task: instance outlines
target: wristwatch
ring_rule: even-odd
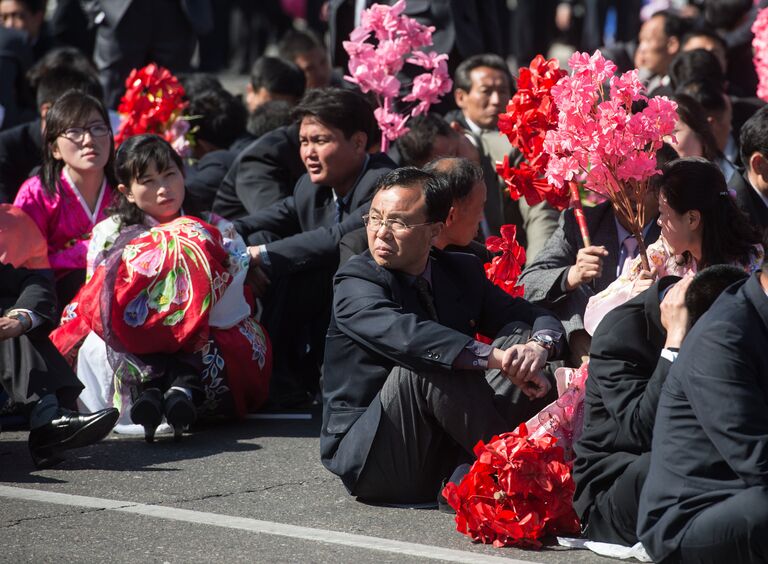
[[[32,327],[33,323],[31,317],[26,312],[18,310],[9,310],[5,315],[6,318],[18,320],[22,325],[23,333],[27,333]]]
[[[556,344],[555,340],[552,336],[547,334],[540,333],[534,335],[530,338],[528,342],[533,342],[545,349],[549,354],[550,357],[553,352]]]

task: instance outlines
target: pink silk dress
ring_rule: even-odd
[[[39,176],[32,177],[23,183],[13,204],[25,211],[37,226],[48,244],[48,259],[57,279],[74,270],[86,268],[86,258],[91,232],[95,225],[108,217],[106,210],[112,202],[113,190],[105,181],[102,185],[94,212],[90,210],[84,199],[64,168],[62,172],[60,185],[55,195],[50,196],[43,187]]]

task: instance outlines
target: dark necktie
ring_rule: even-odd
[[[439,321],[438,315],[435,307],[434,300],[428,281],[420,275],[415,280],[414,284],[419,300],[423,308],[424,308],[432,321]]]
[[[343,214],[344,212],[344,204],[341,198],[337,198],[335,202],[336,206],[336,212],[335,219],[336,223],[341,223]]]

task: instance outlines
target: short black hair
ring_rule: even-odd
[[[699,80],[689,82],[680,86],[677,91],[688,95],[698,102],[705,111],[709,114],[715,112],[719,113],[727,109],[727,103],[725,99],[725,91],[722,84],[707,80]]]
[[[288,61],[294,61],[299,56],[309,52],[316,48],[320,48],[325,50],[325,46],[316,35],[308,31],[302,31],[294,29],[289,29],[278,43],[278,52],[280,57]]]
[[[192,125],[197,128],[196,139],[204,140],[221,149],[228,149],[236,140],[244,135],[246,131],[247,110],[240,99],[223,89],[212,89],[198,93],[191,98],[186,112],[192,119]]]
[[[291,117],[292,105],[286,101],[278,100],[272,100],[259,105],[249,116],[247,122],[247,129],[248,133],[257,138],[279,127],[287,125],[291,123]]]
[[[735,283],[748,277],[748,275],[743,269],[733,265],[719,264],[705,268],[697,273],[686,291],[685,302],[689,317],[689,327],[693,325],[711,306],[725,289]]]
[[[445,184],[445,180],[432,173],[422,170],[416,167],[409,166],[396,169],[384,175],[377,182],[375,193],[397,187],[421,190],[425,198],[427,222],[444,222],[454,201],[450,191]]]
[[[475,69],[479,67],[487,67],[501,71],[507,78],[510,89],[514,87],[511,74],[505,61],[499,55],[488,53],[471,56],[460,63],[455,71],[454,84],[455,89],[461,89],[467,92],[471,91],[472,83],[470,74]]]
[[[705,24],[697,25],[688,31],[681,40],[681,48],[691,39],[698,37],[706,37],[718,43],[726,52],[728,46],[722,36],[718,34],[716,30]]]
[[[262,56],[254,64],[251,71],[250,84],[255,92],[263,88],[271,93],[287,96],[291,96],[299,100],[304,95],[306,84],[306,79],[304,74],[292,61],[282,58]]]
[[[711,82],[715,84],[724,85],[725,81],[725,75],[716,55],[704,49],[695,49],[688,51],[681,51],[671,61],[668,73],[671,87],[675,89],[684,87],[690,83],[701,81]]]
[[[704,0],[703,5],[703,9],[705,21],[711,26],[717,29],[732,30],[736,25],[740,23],[745,14],[753,7],[753,0]]]
[[[355,91],[338,88],[320,88],[309,90],[292,112],[292,119],[299,122],[304,118],[310,116],[314,117],[324,124],[341,130],[348,140],[355,132],[364,132],[367,136],[366,149],[370,148],[376,141],[376,123],[373,110],[370,104],[362,95]]]
[[[215,90],[225,90],[219,79],[215,75],[208,73],[200,73],[194,72],[192,73],[180,73],[177,77],[183,88],[186,100],[190,100],[203,93]]]
[[[748,119],[741,128],[740,135],[740,151],[742,163],[749,170],[749,160],[752,155],[757,152],[768,158],[768,106],[763,106]]]
[[[664,33],[667,38],[676,37],[680,39],[690,30],[693,24],[691,19],[684,18],[673,12],[668,10],[661,10],[652,14],[651,18],[660,17],[664,17]]]
[[[42,76],[51,69],[62,67],[74,68],[83,72],[92,74],[98,78],[98,71],[92,60],[77,48],[64,46],[52,49],[43,55],[29,70],[26,76],[32,88],[36,89],[39,81]]]
[[[66,92],[70,90],[78,90],[103,101],[104,93],[97,71],[89,59],[73,48],[61,48],[48,53],[31,68],[27,75],[30,84],[36,93],[36,102],[38,109],[45,104],[52,104]]]
[[[408,123],[409,131],[400,137],[396,142],[401,158],[402,165],[421,166],[429,160],[436,137],[440,136],[449,137],[459,134],[452,130],[447,121],[434,112],[413,117]]]
[[[455,157],[444,157],[433,160],[422,168],[425,171],[431,173],[445,180],[446,187],[450,190],[452,201],[461,201],[468,197],[476,184],[483,181],[483,172],[482,168],[468,159]]]

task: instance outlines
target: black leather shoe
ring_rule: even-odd
[[[45,425],[30,431],[28,442],[30,453],[37,468],[48,468],[62,461],[61,453],[66,450],[83,447],[97,442],[106,437],[115,425],[119,416],[119,411],[113,407],[88,414],[82,414],[64,409],[60,409],[55,418]]]
[[[154,442],[154,435],[157,428],[160,424],[162,420],[162,395],[160,390],[156,388],[151,388],[144,391],[132,406],[130,412],[130,416],[133,423],[144,426],[145,440],[149,443]]]
[[[194,404],[185,393],[180,390],[169,389],[164,396],[164,407],[167,423],[173,427],[174,433],[174,440],[178,442],[181,440],[184,428],[193,423],[196,418],[196,409]]]

